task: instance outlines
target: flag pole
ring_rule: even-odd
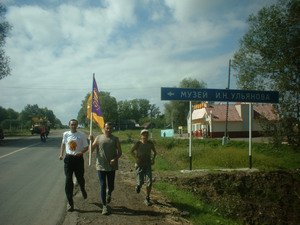
[[[89,146],[90,144],[89,153],[89,166],[91,166],[92,151],[92,141],[90,140]],[[92,134],[92,130],[93,118],[93,114],[91,110],[91,115],[90,119],[91,117],[90,122],[90,137]]]
[[[100,129],[103,129],[104,125],[104,120],[102,112],[100,108],[100,104],[99,93],[97,85],[95,78],[95,74],[93,74],[93,85],[92,92],[89,98],[91,102],[91,107],[87,111],[91,110],[90,123],[90,135],[92,135],[92,131],[93,121],[96,122]],[[91,165],[92,151],[92,144],[90,143],[89,161],[89,165]],[[90,114],[88,113],[87,113],[88,115]]]
[[[91,106],[90,105],[91,109],[90,122],[90,137],[92,134],[93,118],[93,109],[92,111],[93,103],[93,82],[92,84],[92,94],[91,92],[92,97]],[[92,152],[92,143],[90,139],[89,157],[89,166],[91,166]],[[93,81],[94,79],[94,75],[95,75],[93,72]]]

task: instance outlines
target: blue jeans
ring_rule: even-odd
[[[112,193],[114,189],[115,171],[103,171],[97,170],[100,183],[100,195],[102,202],[103,205],[106,205],[106,196],[107,194],[111,196]],[[106,194],[106,192],[107,188],[108,190]]]

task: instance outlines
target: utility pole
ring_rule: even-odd
[[[225,129],[225,133],[223,137],[223,140],[222,145],[223,145],[227,144],[229,140],[228,129],[228,113],[229,103],[227,100],[226,111],[226,116]],[[231,59],[229,59],[229,63],[228,76],[228,86],[227,88],[229,91],[230,87],[230,81],[231,65]]]

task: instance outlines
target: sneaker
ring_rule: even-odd
[[[107,195],[106,198],[106,202],[108,205],[111,201],[111,195]]]
[[[150,197],[146,197],[145,201],[144,202],[146,206],[151,206],[152,205],[150,199]]]
[[[87,199],[87,194],[86,190],[83,190],[82,193],[83,198],[86,199]]]
[[[69,204],[68,202],[67,207],[67,211],[70,212],[74,211],[74,206]]]
[[[138,184],[136,187],[136,193],[140,193],[140,186]]]
[[[108,211],[107,206],[103,205],[102,214],[103,215],[108,215]]]

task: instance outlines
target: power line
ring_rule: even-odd
[[[11,86],[4,86],[6,87],[1,87],[1,89],[16,89],[33,90],[40,90],[49,89],[53,90],[54,89],[55,91],[60,90],[68,90],[72,91],[77,90],[91,90],[88,88],[70,88],[54,86],[52,87],[29,87]],[[109,88],[110,91],[111,90],[126,90],[131,89],[129,90],[136,89],[152,89],[161,88],[159,87],[122,87],[120,88]],[[109,90],[103,87],[100,91],[107,90]],[[60,89],[61,88],[63,89]]]

